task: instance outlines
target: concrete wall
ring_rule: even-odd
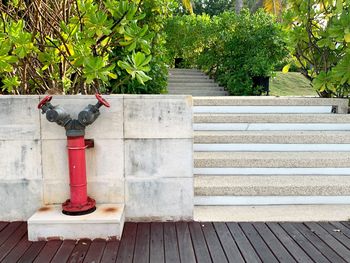
[[[95,140],[95,147],[87,150],[88,194],[100,203],[125,203],[127,220],[175,220],[192,218],[193,207],[192,114],[192,100],[190,96],[134,95],[111,95],[104,97],[111,103],[111,108],[101,108],[101,114],[94,124],[86,128],[86,138]],[[38,208],[45,204],[59,204],[69,197],[69,178],[67,158],[65,130],[54,123],[49,123],[36,107],[42,96],[0,96],[0,197],[2,205],[0,220],[25,220]],[[96,104],[95,96],[54,96],[51,104],[63,106],[74,117],[89,103]]]

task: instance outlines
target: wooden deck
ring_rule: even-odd
[[[153,262],[181,262],[185,263],[198,262],[269,262],[300,262],[304,263],[311,262],[350,262],[350,222],[313,223],[200,223],[196,222],[156,223],[126,223],[122,239],[109,241],[99,240],[81,240],[77,242],[72,240],[60,241],[56,240],[45,242],[28,242],[27,237],[27,227],[25,222],[0,222],[0,262],[53,262],[57,263],[68,262],[115,262],[122,263],[135,262],[140,263]]]

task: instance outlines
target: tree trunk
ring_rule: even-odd
[[[252,7],[250,11],[253,13],[255,13],[259,8],[263,7],[263,0],[260,0],[256,1],[255,5]]]
[[[236,14],[239,14],[243,7],[243,0],[235,0],[235,10]]]

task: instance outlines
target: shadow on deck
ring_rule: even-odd
[[[73,240],[60,241],[56,240],[45,242],[31,242],[27,240],[27,226],[25,222],[0,222],[0,262],[7,262],[118,262],[122,263],[135,262],[181,262],[185,263],[198,262],[269,262],[350,262],[350,222],[333,222],[317,223],[313,222],[299,223],[202,223],[197,222],[137,223],[126,223],[122,239],[109,241],[101,240],[89,240],[83,239],[77,242]]]

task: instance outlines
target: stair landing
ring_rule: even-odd
[[[224,88],[219,86],[213,79],[211,79],[201,71],[196,69],[170,69],[168,79],[168,94],[175,95],[175,94],[179,95],[206,96],[224,96],[228,95]]]

